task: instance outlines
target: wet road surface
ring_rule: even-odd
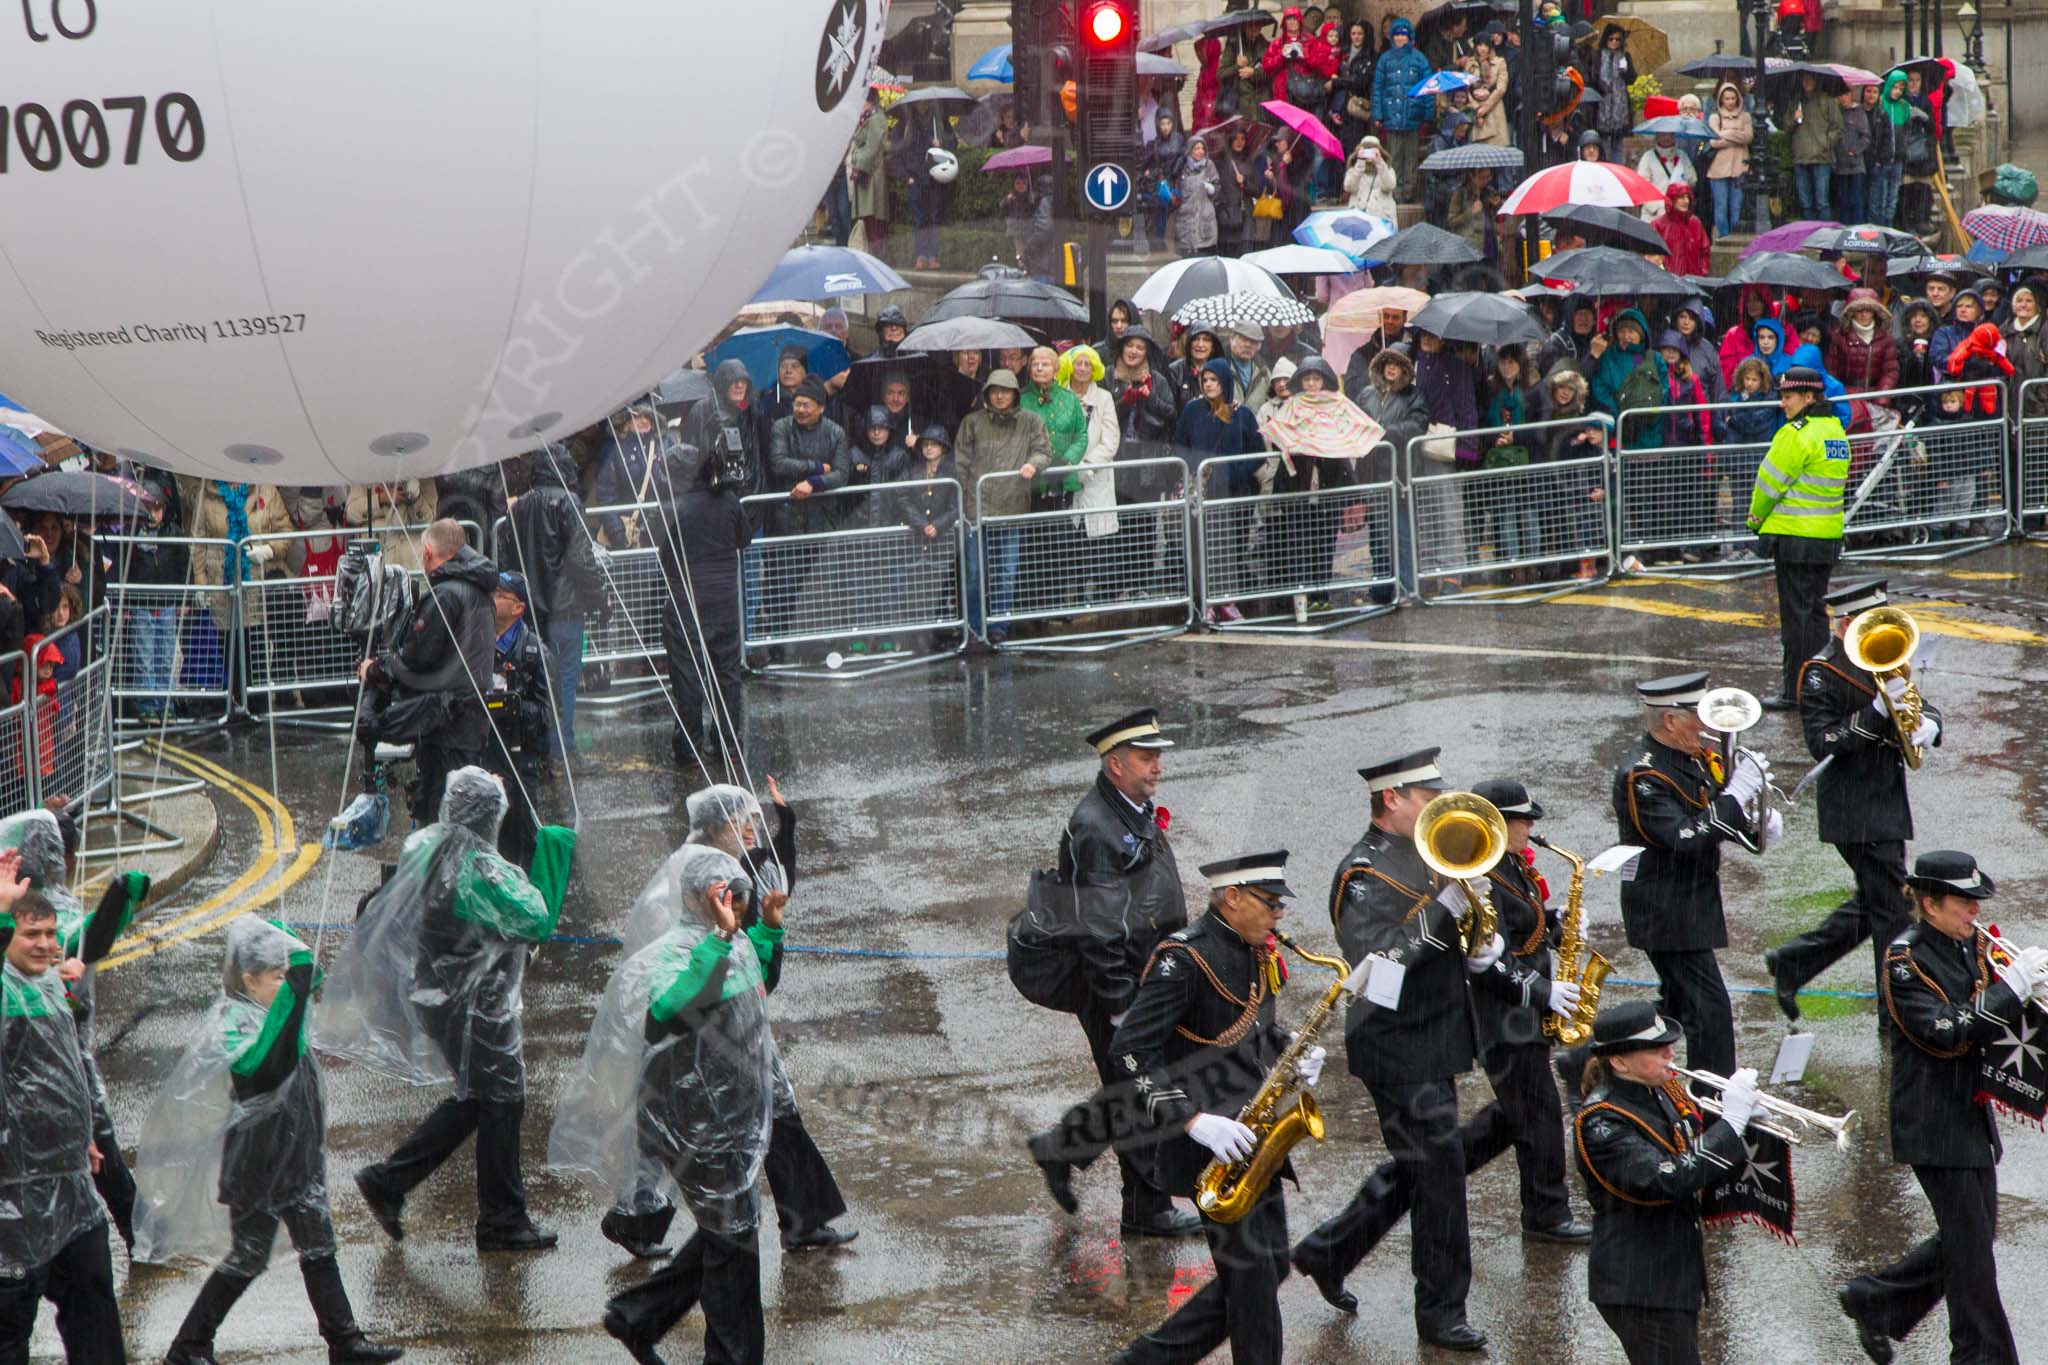
[[[1544,833],[1587,856],[1614,842],[1608,774],[1641,729],[1633,682],[1695,664],[1764,696],[1776,690],[1777,645],[1770,579],[1615,586],[1539,607],[1410,609],[1326,639],[1185,638],[1090,658],[978,658],[846,684],[756,684],[750,693],[752,770],[778,775],[801,814],[801,880],[774,1018],[808,1123],[846,1193],[861,1240],[835,1255],[763,1258],[770,1359],[793,1361],[1094,1361],[1150,1325],[1210,1274],[1202,1242],[1121,1244],[1113,1162],[1082,1176],[1080,1218],[1055,1210],[1019,1143],[1094,1084],[1079,1028],[1018,998],[996,957],[1028,872],[1051,861],[1058,827],[1094,772],[1080,734],[1140,704],[1158,704],[1175,739],[1162,789],[1185,878],[1208,859],[1286,844],[1299,871],[1293,926],[1306,945],[1328,951],[1327,876],[1367,821],[1358,765],[1432,742],[1454,781],[1521,776],[1549,811]],[[476,1257],[472,1161],[463,1151],[407,1205],[407,1239],[394,1246],[373,1224],[347,1177],[389,1151],[438,1096],[330,1065],[330,1159],[343,1271],[363,1324],[425,1363],[624,1360],[597,1326],[603,1298],[646,1272],[597,1235],[598,1198],[538,1169],[551,1103],[618,953],[610,943],[640,886],[683,832],[681,798],[693,785],[667,763],[668,712],[658,703],[606,712],[586,693],[574,797],[584,836],[561,934],[527,976],[528,1184],[536,1218],[563,1233],[552,1255]],[[2048,942],[2041,733],[2048,555],[2017,545],[1892,580],[1941,646],[1924,686],[1948,717],[1943,745],[1913,779],[1919,848],[1969,847],[2001,885],[1993,916],[2016,942]],[[1890,1164],[1873,1002],[1844,995],[1809,1002],[1819,1045],[1801,1101],[1866,1118],[1847,1156],[1810,1143],[1797,1159],[1799,1247],[1743,1226],[1708,1233],[1714,1304],[1702,1315],[1707,1361],[1845,1361],[1860,1358],[1833,1289],[1932,1229],[1910,1171]],[[1511,1155],[1471,1179],[1472,1315],[1500,1361],[1617,1362],[1620,1352],[1586,1300],[1583,1251],[1522,1242]],[[1818,921],[1849,881],[1802,809],[1766,861],[1733,851],[1724,866],[1732,945],[1724,954],[1744,1063],[1766,1067],[1785,1026],[1764,988],[1761,951]],[[130,1152],[151,1097],[218,985],[219,927],[101,977],[102,1061]],[[1456,1359],[1416,1346],[1405,1224],[1351,1278],[1361,1314],[1340,1317],[1298,1276],[1282,1289],[1290,1361]],[[278,726],[186,738],[186,746],[263,788],[275,787],[303,842],[336,810],[343,738]],[[2000,1278],[2024,1356],[2048,1357],[2048,1331],[2028,1292],[2048,1271],[2048,1136],[2010,1126],[2000,1180]],[[1364,1088],[1347,1076],[1334,1050],[1320,1093],[1330,1139],[1295,1153],[1303,1187],[1287,1196],[1295,1236],[1336,1209],[1383,1152]],[[325,1359],[288,1252],[243,1300],[218,1337],[229,1361]],[[333,954],[376,863],[354,853],[321,861],[269,907]],[[116,1250],[127,1336],[136,1359],[159,1359],[200,1282],[199,1271],[128,1270]],[[225,839],[210,871],[150,918],[160,924],[228,887],[261,846],[255,808],[222,797]],[[1589,887],[1590,938],[1627,982],[1647,979],[1647,962],[1623,945],[1612,882]],[[1753,736],[1787,778],[1807,766],[1794,718],[1768,716]],[[1869,991],[1869,958],[1861,948],[1814,983],[1821,990]],[[1947,1358],[1939,1310],[1899,1352],[1905,1362]],[[699,1358],[702,1320],[693,1315],[666,1342],[670,1360]],[[1299,1018],[1325,982],[1299,967],[1282,1017]],[[1491,1098],[1477,1071],[1461,1086],[1466,1115]],[[561,819],[576,815],[560,781],[546,793]],[[46,1312],[38,1359],[57,1357]]]

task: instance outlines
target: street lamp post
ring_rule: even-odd
[[[1965,0],[1956,15],[1965,37],[1965,61],[1974,72],[1980,76],[1984,75],[1986,70],[1983,54],[1983,22],[1981,12],[1974,0]]]
[[[1755,63],[1751,93],[1753,133],[1747,171],[1744,177],[1744,192],[1750,201],[1755,232],[1760,235],[1771,227],[1769,193],[1773,180],[1770,125],[1764,87],[1767,42],[1770,22],[1775,10],[1773,0],[1745,0],[1755,29],[1752,50]]]
[[[1911,60],[1915,53],[1915,30],[1916,0],[1902,0],[1902,8],[1904,28],[1904,39],[1902,47],[1902,59]]]

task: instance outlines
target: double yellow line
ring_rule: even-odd
[[[239,800],[255,819],[261,840],[256,861],[226,886],[200,904],[163,921],[149,921],[134,928],[98,966],[102,972],[146,958],[178,944],[192,940],[241,915],[271,903],[304,878],[318,861],[322,850],[317,844],[298,845],[293,818],[278,797],[195,753],[153,739],[147,742],[161,757]],[[262,885],[283,862],[282,874]]]

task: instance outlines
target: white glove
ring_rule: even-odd
[[[2006,982],[2017,996],[2023,999],[2029,998],[2048,984],[2048,948],[2028,947],[2018,951],[2013,960],[2003,971]]]
[[[1567,1019],[1575,1018],[1581,999],[1581,987],[1575,983],[1563,979],[1552,982],[1549,994],[1549,1009],[1551,1013]]]
[[[1227,1162],[1241,1161],[1249,1157],[1257,1144],[1253,1131],[1235,1119],[1210,1113],[1198,1113],[1186,1129],[1190,1137],[1212,1152],[1217,1159]]]
[[[1475,975],[1486,971],[1501,958],[1505,950],[1504,939],[1496,932],[1489,941],[1474,954],[1466,959],[1467,972]]]
[[[246,548],[245,557],[249,562],[259,565],[266,564],[274,557],[274,548],[268,544],[257,544]]]
[[[1723,788],[1723,793],[1745,805],[1764,788],[1768,777],[1768,771],[1764,764],[1752,755],[1744,755],[1737,758]]]
[[[1908,679],[1901,677],[1888,677],[1883,684],[1883,689],[1885,696],[1895,703],[1902,701],[1911,684]],[[1878,704],[1881,710],[1884,702],[1880,701]]]
[[[1777,809],[1773,808],[1766,812],[1763,829],[1765,841],[1776,842],[1782,838],[1784,827],[1783,817]]]
[[[1113,1028],[1120,1026],[1129,1013],[1128,1008],[1126,1011],[1114,1014],[1109,1017],[1109,1021]]]
[[[1940,723],[1932,717],[1924,717],[1909,738],[1911,743],[1917,747],[1925,748],[1932,745],[1940,735]]]
[[[1720,1096],[1722,1116],[1738,1133],[1743,1132],[1760,1106],[1760,1092],[1757,1082],[1757,1071],[1753,1068],[1741,1068],[1730,1077]]]
[[[1297,1067],[1299,1079],[1304,1086],[1312,1087],[1318,1083],[1327,1055],[1326,1049],[1320,1046],[1312,1046],[1300,1058]]]

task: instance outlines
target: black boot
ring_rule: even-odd
[[[356,1324],[337,1263],[331,1256],[315,1259],[301,1259],[300,1266],[309,1302],[313,1308],[322,1337],[328,1342],[330,1365],[366,1365],[397,1360],[405,1354],[402,1348],[377,1344],[369,1340]]]
[[[219,1325],[250,1284],[250,1280],[214,1271],[205,1282],[182,1323],[165,1357],[166,1365],[215,1365],[214,1336]]]

